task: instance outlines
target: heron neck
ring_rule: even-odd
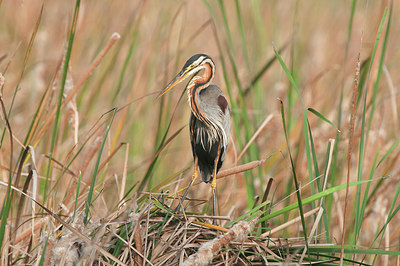
[[[207,119],[206,114],[202,111],[200,107],[199,96],[200,91],[207,88],[210,84],[214,76],[214,65],[210,63],[206,63],[204,66],[204,70],[203,75],[199,76],[195,76],[190,83],[187,90],[188,94],[188,98],[190,106],[192,112],[196,117],[196,118],[200,120],[206,124],[210,124]]]

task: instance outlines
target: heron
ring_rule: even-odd
[[[191,186],[195,181],[200,173],[202,180],[206,183],[211,183],[213,199],[213,216],[216,216],[216,176],[223,163],[227,153],[230,134],[230,109],[226,98],[222,91],[218,86],[211,84],[215,74],[215,65],[211,57],[205,54],[196,54],[186,61],[182,69],[164,89],[160,93],[158,97],[160,97],[181,82],[196,73],[187,86],[187,92],[188,100],[191,111],[189,126],[190,138],[194,162],[194,170],[191,181],[175,211],[179,212],[181,204],[184,201]],[[212,224],[216,224],[215,218]]]

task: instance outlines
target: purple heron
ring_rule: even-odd
[[[207,183],[211,182],[211,186],[213,195],[213,216],[216,216],[216,176],[223,163],[227,153],[230,134],[230,109],[226,98],[219,87],[211,84],[215,73],[215,65],[212,59],[208,55],[202,54],[196,54],[187,61],[180,72],[176,76],[160,93],[159,97],[165,94],[176,85],[197,72],[198,74],[192,78],[187,88],[187,92],[191,113],[189,125],[190,129],[190,136],[192,151],[194,159],[194,172],[191,181],[182,198],[183,203],[190,187],[198,177],[199,172],[203,181]],[[175,211],[180,211],[181,202]],[[213,223],[216,223],[214,218]]]

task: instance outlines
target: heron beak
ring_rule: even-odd
[[[185,79],[190,75],[191,69],[192,68],[188,68],[184,70],[181,70],[174,78],[160,93],[157,97],[158,98],[162,96],[179,83]]]

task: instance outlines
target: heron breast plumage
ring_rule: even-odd
[[[199,168],[204,182],[209,182],[212,176],[219,144],[221,149],[220,157],[217,164],[217,171],[221,167],[226,155],[228,146],[230,131],[230,110],[224,95],[218,87],[214,85],[209,85],[209,86],[197,92],[197,105],[201,111],[201,115],[205,117],[199,117],[198,110],[192,110],[191,120],[190,118],[191,137],[193,156],[199,160]],[[206,119],[206,123],[202,121]]]

